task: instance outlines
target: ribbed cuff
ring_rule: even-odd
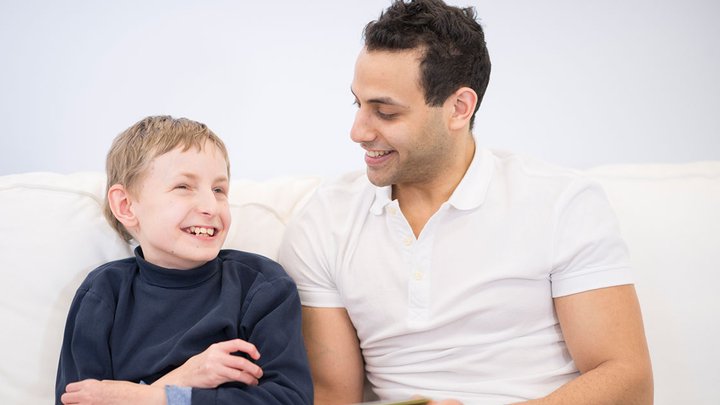
[[[191,405],[191,401],[192,387],[181,387],[173,385],[166,385],[165,389],[167,405]]]

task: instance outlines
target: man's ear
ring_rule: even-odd
[[[471,119],[475,111],[478,99],[476,92],[468,87],[462,87],[451,95],[447,102],[452,102],[452,112],[450,119],[449,126],[451,130],[460,130],[467,126],[468,128]]]
[[[138,225],[138,222],[133,209],[131,196],[128,190],[122,184],[115,184],[108,189],[107,199],[112,212],[119,222],[123,224],[128,231]]]

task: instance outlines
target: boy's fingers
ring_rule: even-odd
[[[65,392],[68,393],[76,392],[76,391],[80,390],[80,385],[79,387],[78,383],[71,383],[66,386]]]
[[[260,358],[260,354],[257,349],[254,345],[241,339],[234,339],[226,341],[215,344],[220,348],[227,353],[231,353],[239,351],[248,354],[252,358],[256,360]]]
[[[83,386],[87,384],[87,382],[92,381],[96,381],[98,380],[90,379],[85,379],[87,380],[83,380],[76,382],[70,383],[66,385],[65,392],[69,393],[74,392],[81,390]]]
[[[261,368],[256,364],[241,357],[236,356],[232,356],[226,361],[226,366],[231,369],[239,370],[248,374],[258,379],[263,376],[263,372]]]
[[[241,370],[230,368],[226,368],[224,378],[230,381],[236,381],[244,383],[248,385],[258,385],[259,383],[258,378],[256,378],[252,375],[245,372]]]

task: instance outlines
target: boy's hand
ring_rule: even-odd
[[[241,339],[234,339],[211,345],[208,349],[190,358],[181,366],[154,382],[153,386],[173,385],[198,388],[215,388],[224,383],[233,381],[240,382],[250,385],[256,385],[263,374],[262,369],[251,361],[231,353],[242,352],[247,354],[256,361],[261,356],[254,345]]]
[[[85,405],[123,405],[146,404],[165,404],[165,393],[163,389],[124,381],[102,380],[88,379],[66,385],[66,391],[61,397],[62,403],[66,405],[72,404]]]

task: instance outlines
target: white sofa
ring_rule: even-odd
[[[603,184],[618,215],[622,231],[630,247],[653,362],[656,404],[720,404],[720,169],[720,161],[672,165],[617,165],[594,168],[585,172]],[[75,290],[88,271],[109,260],[130,256],[131,250],[107,225],[101,213],[104,183],[103,173],[94,172],[70,174],[34,173],[0,176],[0,314],[0,404],[52,404],[57,360],[66,313]],[[287,221],[297,212],[322,180],[314,177],[287,177],[261,182],[233,179],[230,197],[234,223],[225,246],[261,253],[274,259]]]

